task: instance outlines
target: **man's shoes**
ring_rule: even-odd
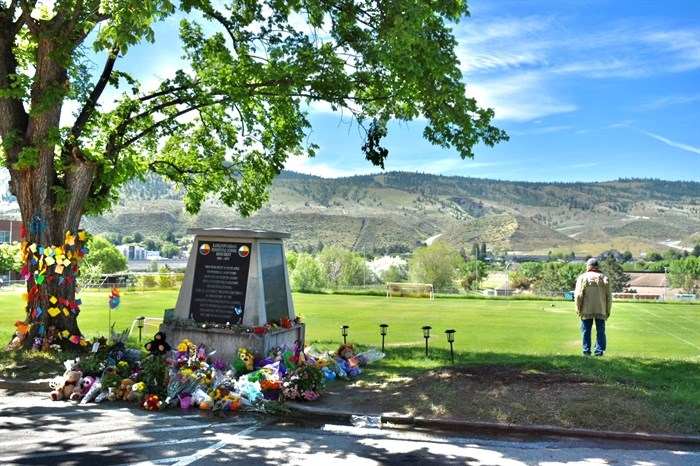
[[[604,353],[602,352],[596,352],[594,355],[597,357],[602,357]]]
[[[591,353],[589,352],[584,352],[583,355],[586,356],[591,356]]]

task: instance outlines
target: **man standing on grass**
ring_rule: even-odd
[[[612,297],[609,279],[600,271],[597,259],[592,258],[587,261],[587,271],[577,278],[575,290],[575,302],[577,315],[581,320],[583,354],[589,356],[591,352],[591,341],[592,327],[595,320],[596,332],[596,342],[594,350],[595,356],[603,356],[606,346],[605,321],[609,318],[611,311]]]

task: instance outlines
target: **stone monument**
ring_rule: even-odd
[[[305,336],[304,324],[296,321],[284,251],[283,239],[291,236],[286,233],[256,230],[214,228],[210,229],[191,229],[186,232],[195,236],[182,285],[175,308],[166,311],[161,329],[173,347],[186,338],[195,344],[204,344],[208,348],[216,351],[214,358],[230,362],[238,356],[238,348],[245,347],[259,357],[264,357],[271,348],[286,346],[291,347],[296,343],[303,344]]]

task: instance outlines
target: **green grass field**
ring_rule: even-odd
[[[444,330],[456,329],[454,346],[455,358],[472,353],[508,353],[536,355],[570,355],[580,353],[579,322],[575,315],[572,302],[559,301],[441,298],[436,300],[369,296],[293,294],[296,313],[303,316],[307,330],[307,341],[312,344],[333,345],[342,341],[340,325],[349,325],[348,341],[364,347],[380,347],[381,343],[379,324],[385,323],[389,325],[384,348],[399,347],[425,348],[421,327],[432,326],[429,348],[438,351],[450,350]],[[607,325],[608,341],[607,356],[683,359],[700,362],[700,305],[680,303],[619,302],[613,305],[612,315]],[[175,307],[178,291],[122,292],[121,306],[110,313],[108,305],[109,290],[83,292],[79,296],[82,300],[79,326],[88,338],[107,335],[110,321],[117,332],[129,328],[136,316],[162,317],[164,309]],[[7,343],[14,331],[13,326],[15,321],[24,319],[20,289],[0,292],[0,335]],[[145,329],[144,338],[155,332],[155,328]]]
[[[615,302],[608,326],[608,350],[604,358],[581,357],[579,325],[572,302],[518,299],[509,300],[493,299],[439,298],[434,300],[375,296],[294,294],[295,311],[306,321],[307,342],[320,351],[335,350],[342,341],[340,325],[349,325],[348,340],[359,350],[381,347],[380,323],[389,324],[384,358],[363,372],[356,385],[367,389],[355,395],[354,389],[344,392],[352,403],[374,403],[380,408],[396,399],[395,392],[409,393],[395,409],[414,415],[518,424],[552,425],[633,432],[700,434],[700,402],[696,394],[700,381],[700,304]],[[122,292],[121,307],[109,313],[109,290],[81,292],[80,328],[89,339],[107,335],[110,321],[117,332],[130,328],[136,316],[162,318],[164,309],[175,307],[177,291]],[[68,355],[50,352],[0,352],[0,377],[32,380],[57,375]],[[0,290],[0,337],[8,343],[14,331],[14,322],[23,319],[22,289]],[[464,377],[464,371],[478,371],[478,366],[489,372],[481,385],[478,378]],[[444,330],[455,329],[454,366]],[[432,326],[428,357],[426,357],[422,326]],[[154,326],[144,331],[142,345],[158,330]],[[503,373],[516,375],[510,383],[501,379]],[[463,383],[472,383],[481,388],[463,390]],[[537,384],[537,376],[554,382]],[[137,332],[129,343],[137,345]],[[554,408],[543,411],[543,404]]]

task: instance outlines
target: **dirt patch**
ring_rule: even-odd
[[[646,400],[629,396],[588,378],[576,374],[559,372],[543,372],[496,365],[448,368],[427,371],[414,377],[388,380],[370,376],[347,381],[332,381],[327,384],[325,395],[316,402],[318,407],[357,414],[386,415],[401,415],[452,420],[494,422],[524,425],[545,425],[636,432],[641,431],[661,433],[674,430],[655,417]]]

